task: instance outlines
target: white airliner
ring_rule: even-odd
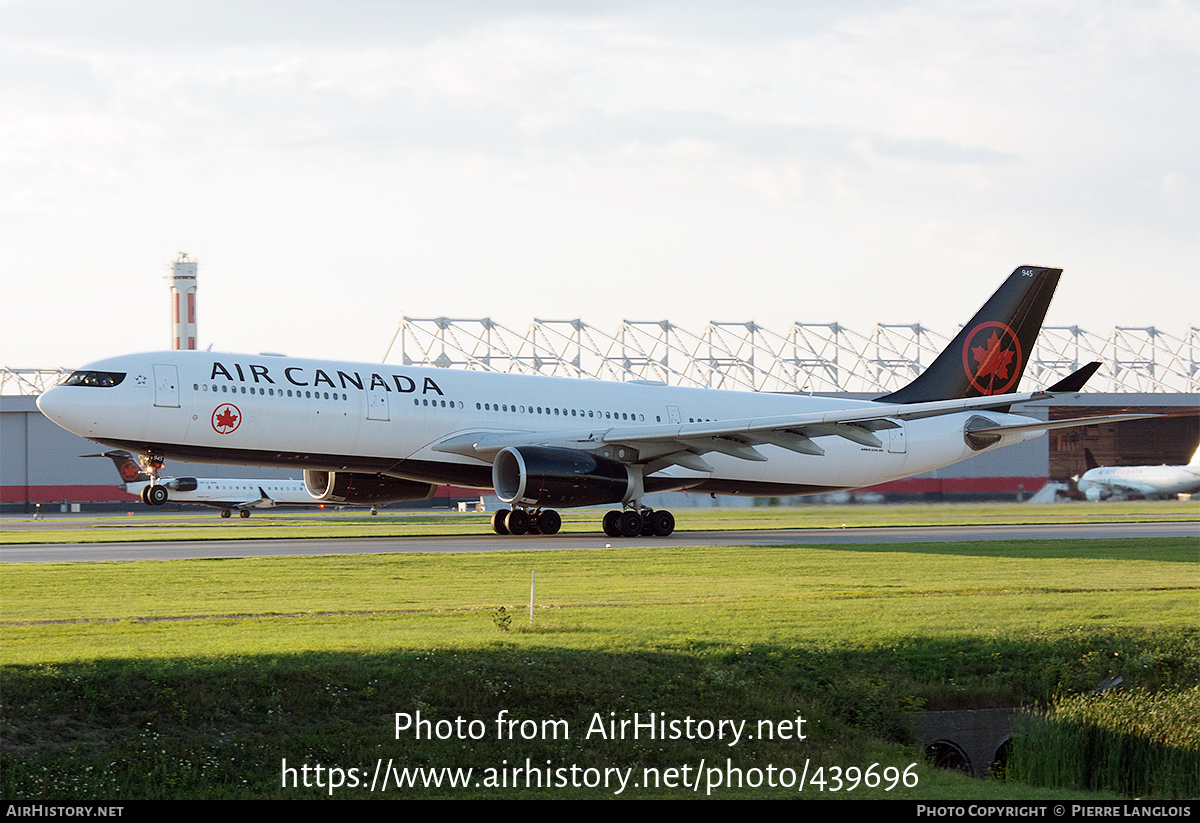
[[[290,505],[321,505],[308,494],[303,481],[283,479],[199,478],[194,477],[152,478],[127,451],[113,450],[100,455],[86,455],[90,457],[107,457],[113,461],[122,480],[121,488],[128,493],[138,495],[146,505],[161,506],[168,502],[206,505],[220,509],[220,516],[227,519],[235,509],[242,518],[249,518],[251,509]]]
[[[1078,391],[1099,365],[1094,362],[1044,392],[1014,393],[1062,270],[1028,266],[1016,270],[928,369],[906,387],[874,401],[682,388],[640,381],[625,383],[191,351],[128,355],[92,363],[41,395],[37,405],[48,418],[80,436],[145,457],[152,467],[166,458],[303,468],[306,487],[315,500],[366,505],[430,497],[439,483],[491,489],[512,508],[496,512],[492,524],[498,534],[557,533],[562,520],[554,507],[615,505],[602,519],[609,536],[669,535],[676,525],[672,513],[643,505],[646,493],[682,490],[719,494],[781,496],[848,490],[927,472],[979,453],[1034,438],[1049,429],[1147,416],[1123,415],[1046,422],[1009,413],[1012,405]]]
[[[1099,467],[1089,450],[1084,449],[1089,468],[1077,481],[1078,490],[1089,500],[1095,501],[1110,499],[1122,500],[1130,497],[1155,498],[1200,493],[1200,447],[1186,466],[1149,466]]]

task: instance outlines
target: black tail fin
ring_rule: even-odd
[[[907,403],[975,397],[1015,392],[1039,331],[1062,269],[1024,266],[1017,268],[930,366],[906,387],[878,399],[885,402]]]
[[[151,479],[133,458],[129,452],[120,450],[113,450],[102,454],[90,455],[84,455],[88,457],[107,457],[112,460],[123,482],[128,483],[146,481]]]
[[[1090,449],[1084,448],[1086,470],[1091,470],[1100,467],[1098,462],[1094,457]]]

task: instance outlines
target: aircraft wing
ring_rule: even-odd
[[[261,487],[257,487],[261,496],[256,500],[246,501],[242,503],[236,504],[233,507],[240,510],[244,509],[259,508],[269,508],[275,506],[275,502]]]
[[[875,432],[899,427],[898,420],[912,420],[963,412],[1008,409],[1011,405],[1053,397],[1049,391],[903,404],[875,404],[834,411],[734,420],[552,432],[520,431],[482,431],[461,433],[433,447],[437,451],[463,454],[490,462],[501,449],[512,446],[550,446],[606,453],[612,448],[628,447],[632,452],[631,456],[612,455],[623,462],[644,463],[649,473],[673,465],[711,473],[714,469],[700,455],[715,452],[751,461],[767,461],[756,446],[774,445],[799,453],[821,456],[826,452],[813,439],[834,435],[868,447],[882,448],[884,444]],[[1127,414],[972,429],[972,435],[997,436],[1007,431],[1050,429],[1155,416]]]
[[[221,509],[244,510],[258,508],[267,508],[275,506],[275,502],[269,497],[261,487],[259,487],[260,497],[256,499],[244,500],[239,502],[225,501],[194,501],[199,503]]]

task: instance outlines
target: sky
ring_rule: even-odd
[[[491,318],[518,331],[535,319],[579,318],[609,331],[621,320],[667,320],[699,332],[707,321],[751,321],[781,331],[793,322],[836,322],[867,333],[876,323],[915,323],[952,335],[1016,266],[1031,264],[1065,269],[1046,323],[1106,334],[1115,326],[1156,326],[1181,337],[1200,315],[1200,2],[991,1],[657,2],[222,0],[0,0],[0,366],[72,367],[111,355],[169,348],[167,266],[182,251],[199,260],[199,335],[201,348],[368,361],[381,359],[401,317]]]

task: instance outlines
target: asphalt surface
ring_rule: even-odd
[[[798,529],[677,532],[667,538],[611,538],[600,534],[566,534],[549,537],[480,535],[439,537],[338,538],[186,541],[70,544],[11,544],[0,547],[0,562],[85,562],[283,556],[343,555],[389,553],[456,553],[522,550],[593,550],[615,547],[826,545],[889,543],[1172,537],[1200,537],[1200,525],[1195,522],[982,526],[892,527],[849,529]]]

